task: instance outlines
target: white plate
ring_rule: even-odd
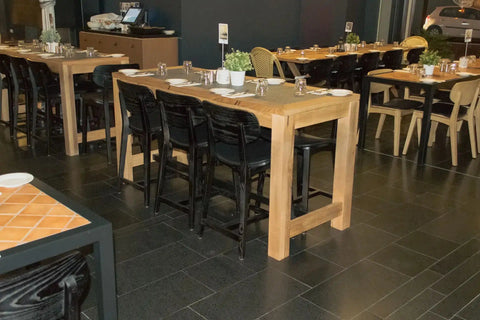
[[[296,60],[303,61],[310,60],[308,58],[302,57],[297,57]]]
[[[367,51],[371,52],[380,52],[380,50],[374,50],[373,51],[372,49]]]
[[[324,56],[329,57],[337,57],[337,55],[333,54],[327,54]]]
[[[285,81],[284,79],[278,78],[268,78],[266,79],[269,85],[279,85],[284,83]]]
[[[118,57],[122,57],[126,55],[122,53],[113,53],[115,54],[110,54],[107,56],[118,58]]]
[[[185,83],[189,81],[187,79],[179,78],[172,78],[170,79],[166,79],[166,81],[173,85],[175,85]]]
[[[39,54],[37,55],[43,58],[53,56],[53,53],[40,53],[42,54]]]
[[[457,72],[456,74],[460,76],[465,77],[474,75],[473,73],[467,72]]]
[[[351,90],[341,89],[333,89],[328,92],[333,96],[337,96],[340,97],[349,95],[353,93]]]
[[[20,52],[18,53],[24,53],[29,52],[32,50],[30,49],[20,49],[16,51]]]
[[[421,82],[428,83],[442,82],[442,81],[434,79],[428,78],[425,78],[421,79]]]
[[[173,35],[175,32],[175,30],[164,30],[163,33],[167,35]]]
[[[119,69],[121,70],[117,70],[127,76],[130,75],[137,73],[140,70],[136,69]]]
[[[32,175],[28,173],[11,173],[9,174],[5,174],[0,176],[0,187],[13,188],[15,188],[26,184],[30,182],[34,179],[33,175]]]
[[[214,88],[210,89],[210,91],[216,94],[223,95],[230,94],[234,92],[235,92],[235,90],[230,88]]]
[[[0,45],[0,49],[5,49],[10,47],[7,45]]]

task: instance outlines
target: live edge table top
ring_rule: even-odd
[[[50,196],[44,193],[30,183],[16,188],[6,188],[0,187],[0,251],[56,234],[85,225],[91,222],[70,209]]]

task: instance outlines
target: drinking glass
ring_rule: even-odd
[[[319,50],[319,45],[318,44],[314,44],[313,47],[315,51]]]
[[[283,48],[279,47],[278,49],[277,47],[277,54],[279,55],[283,54]]]
[[[18,40],[17,43],[18,48],[19,47],[23,47],[25,43],[24,40]]]
[[[286,46],[285,48],[285,52],[287,53],[291,52],[291,47],[290,46]]]
[[[399,44],[398,41],[394,41],[393,44],[394,47],[398,47]]]
[[[159,62],[157,66],[158,67],[157,74],[162,77],[166,77],[167,75],[167,64],[163,62]]]
[[[188,74],[192,69],[193,68],[192,61],[186,60],[184,61],[183,62],[183,66],[184,72]]]
[[[295,96],[302,96],[306,94],[307,88],[306,79],[304,78],[297,78],[295,81]]]
[[[362,48],[366,47],[366,41],[361,41],[361,46]]]
[[[267,79],[260,79],[257,81],[256,88],[256,95],[259,96],[265,96],[268,89],[268,83]]]
[[[452,74],[456,74],[458,66],[457,63],[452,62],[452,63],[449,64],[448,70],[449,70],[448,72]]]
[[[335,47],[329,47],[328,50],[329,54],[334,54],[335,52]]]
[[[87,47],[86,50],[86,56],[89,57],[93,57],[95,52],[94,47]]]

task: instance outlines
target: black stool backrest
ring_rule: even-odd
[[[327,85],[330,85],[330,74],[334,64],[333,59],[323,59],[321,60],[317,60],[312,62],[308,65],[309,69],[308,73],[310,76],[310,78],[307,78],[307,82],[313,84],[318,83],[324,80],[327,82]]]
[[[23,269],[0,276],[0,319],[5,320],[26,319],[37,320],[70,319],[79,319],[80,304],[86,296],[90,281],[89,271],[86,261],[78,251],[74,251],[51,262],[32,269]]]
[[[384,66],[383,68],[394,69],[401,69],[402,67],[403,51],[402,49],[397,49],[395,50],[390,50],[385,52],[382,59]]]
[[[124,82],[120,80],[116,80],[119,88],[120,103],[122,110],[122,118],[125,120],[134,117],[141,120],[143,132],[149,132],[151,127],[150,120],[148,115],[158,109],[158,104],[151,90],[144,86]],[[127,110],[130,114],[130,117],[127,116]]]
[[[370,52],[362,55],[358,60],[358,67],[362,67],[361,71],[362,75],[366,75],[369,71],[374,70],[378,68],[379,61],[379,57],[380,53],[378,52]]]
[[[408,51],[407,56],[406,58],[409,64],[418,63],[419,61],[420,56],[425,50],[424,46],[419,48],[415,48]]]
[[[5,75],[8,85],[12,85],[12,81],[10,63],[10,58],[8,55],[0,54],[0,73]]]
[[[95,67],[92,76],[92,81],[98,86],[103,88],[107,88],[111,89],[113,87],[112,80],[112,73],[117,71],[121,69],[138,69],[140,65],[136,64],[113,64],[111,65],[102,65]]]
[[[29,77],[28,65],[27,61],[23,58],[10,57],[10,63],[12,75],[13,84],[16,92],[18,92],[20,85],[27,91],[30,86],[29,81],[30,75]]]
[[[31,81],[32,85],[34,86],[34,90],[43,90],[44,94],[48,96],[48,87],[58,83],[58,79],[46,64],[42,62],[38,62],[27,60],[29,67],[30,76],[33,81]]]

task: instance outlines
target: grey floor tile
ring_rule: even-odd
[[[396,290],[374,304],[369,310],[372,313],[383,319],[405,304],[427,288],[440,278],[440,275],[429,270],[426,270],[410,280]]]
[[[302,293],[306,291],[308,287],[273,269],[266,269],[253,276],[248,278],[205,299],[192,305],[191,308],[209,320],[237,319],[242,320],[254,319],[270,311]]]
[[[322,282],[343,270],[343,268],[337,265],[322,259],[310,253],[304,251],[294,256],[291,256],[281,261],[272,264],[273,267],[289,275],[293,278],[306,284],[313,287],[319,283]]]
[[[433,312],[438,314],[444,317],[449,318],[453,316],[458,312],[466,306],[476,297],[480,294],[480,273],[477,273],[456,289],[449,295],[440,302],[437,306],[432,309]]]
[[[154,319],[158,319],[166,316],[186,307],[192,303],[213,293],[213,292],[198,282],[183,273],[179,272],[166,278],[151,283],[137,290],[131,292],[118,298],[119,320],[126,319],[124,320],[139,319],[145,320]]]
[[[370,260],[397,271],[412,277],[429,268],[436,260],[408,249],[403,248],[397,245],[390,245],[368,258]]]
[[[436,283],[432,288],[444,294],[449,294],[461,285],[480,270],[480,254],[477,254],[466,260],[460,265],[456,268],[452,270]]]
[[[348,319],[362,312],[376,301],[380,299],[406,282],[409,278],[406,276],[368,261],[362,261],[314,288],[303,295],[306,299],[344,319]]]
[[[419,229],[422,231],[444,239],[459,243],[463,243],[470,240],[478,234],[480,229],[480,222],[478,219],[478,214],[473,214],[462,211],[457,212],[450,212],[426,224]]]
[[[457,314],[463,319],[470,320],[475,320],[479,318],[480,312],[480,296],[478,296],[465,307]]]
[[[437,263],[430,268],[434,271],[444,274],[448,273],[450,271],[479,251],[480,251],[480,241],[477,239],[472,239],[458,248],[447,256],[442,259]]]
[[[383,319],[367,311],[365,311],[358,315],[353,318],[353,320],[383,320]]]
[[[186,269],[183,271],[193,278],[202,283],[206,286],[216,291],[220,290],[246,278],[254,273],[254,271],[238,264],[225,256],[220,255],[207,260]]]
[[[191,250],[177,243],[174,243],[122,262],[116,265],[117,293],[121,295],[136,289],[164,277],[177,272],[194,264],[197,264],[205,259]]]
[[[397,244],[410,249],[414,250],[423,254],[437,259],[441,259],[454,250],[459,246],[456,243],[433,236],[422,232],[414,232],[396,242]]]
[[[422,316],[417,319],[419,320],[444,320],[446,319],[442,317],[431,312],[428,312],[422,315]]]
[[[206,257],[212,257],[219,254],[226,252],[238,246],[237,242],[215,231],[211,230],[206,230],[203,236],[201,239],[195,234],[185,238],[179,242],[200,254]],[[246,250],[248,256],[248,246]]]
[[[339,318],[330,313],[325,310],[302,298],[296,298],[291,301],[272,311],[260,318],[260,320],[289,320],[293,319],[298,320],[339,320]]]
[[[205,318],[201,316],[200,315],[189,308],[185,308],[163,319],[168,320],[205,320]]]
[[[441,294],[429,289],[427,289],[420,294],[404,305],[399,309],[385,319],[391,320],[395,320],[416,319],[422,315],[443,298]]]
[[[306,250],[325,259],[345,267],[349,266],[372,254],[382,248],[387,246],[397,239],[395,236],[371,227],[367,225],[362,224],[346,230],[337,236],[319,245]]]
[[[117,263],[133,257],[179,240],[183,238],[181,233],[169,227],[162,223],[152,225],[138,228],[134,230],[128,230],[116,233],[114,238],[115,254],[116,261]]]
[[[399,206],[399,204],[390,201],[385,199],[380,199],[368,194],[357,196],[353,196],[352,207],[354,208],[363,210],[371,213],[376,215],[380,215],[393,209]]]
[[[258,272],[266,268],[270,262],[276,261],[273,259],[268,257],[268,248],[267,243],[257,239],[251,241],[247,242],[246,258],[242,260],[239,259],[238,252],[237,248],[231,250],[226,252],[225,255],[238,264],[245,267]]]

